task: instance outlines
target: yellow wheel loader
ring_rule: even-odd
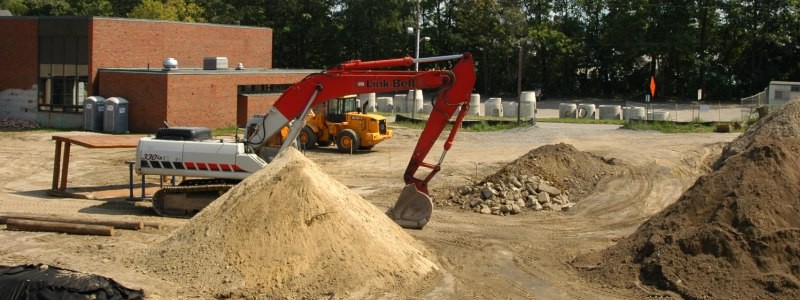
[[[363,113],[357,101],[356,95],[349,95],[325,102],[312,109],[314,113],[309,115],[305,126],[300,133],[298,138],[302,148],[310,149],[318,146],[325,147],[335,144],[338,150],[342,152],[349,152],[359,150],[369,150],[379,143],[392,137],[392,131],[387,128],[387,119],[381,115]]]

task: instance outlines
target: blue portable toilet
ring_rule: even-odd
[[[105,109],[103,131],[109,133],[128,133],[128,128],[129,103],[126,99],[119,97],[110,97],[104,101]]]
[[[105,111],[105,98],[100,96],[91,96],[84,100],[84,109],[83,113],[84,119],[84,131],[90,131],[99,132],[103,131],[103,122]]]

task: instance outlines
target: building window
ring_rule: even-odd
[[[87,19],[81,18],[66,18],[64,19],[40,19],[39,26],[39,56],[38,106],[40,111],[75,113],[82,113],[84,100],[88,95],[88,56]]]
[[[774,95],[774,99],[780,99],[778,100],[788,99],[788,93],[785,91],[775,91]]]
[[[792,85],[791,88],[791,92],[800,92],[800,85]]]

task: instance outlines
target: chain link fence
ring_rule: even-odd
[[[742,113],[743,109],[741,105],[732,104],[712,103],[652,103],[629,101],[625,101],[625,107],[644,108],[645,112],[644,119],[649,120],[664,121],[683,122],[737,122],[742,120]]]
[[[767,93],[767,88],[763,91],[749,97],[741,98],[741,120],[746,121],[754,118],[758,108],[768,104]]]

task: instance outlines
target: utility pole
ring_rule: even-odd
[[[417,0],[415,4],[416,22],[416,28],[415,51],[415,71],[419,71],[419,64],[418,59],[419,61],[420,40],[421,30],[420,31],[421,25],[421,17],[420,4],[421,0]],[[416,101],[417,93],[415,88],[413,91],[412,103],[411,108],[412,106],[412,120],[414,119],[414,115],[416,110]]]
[[[522,84],[523,62],[523,39],[520,39],[519,42],[518,66],[517,87],[518,100],[517,113],[517,124],[521,124],[521,100]]]

